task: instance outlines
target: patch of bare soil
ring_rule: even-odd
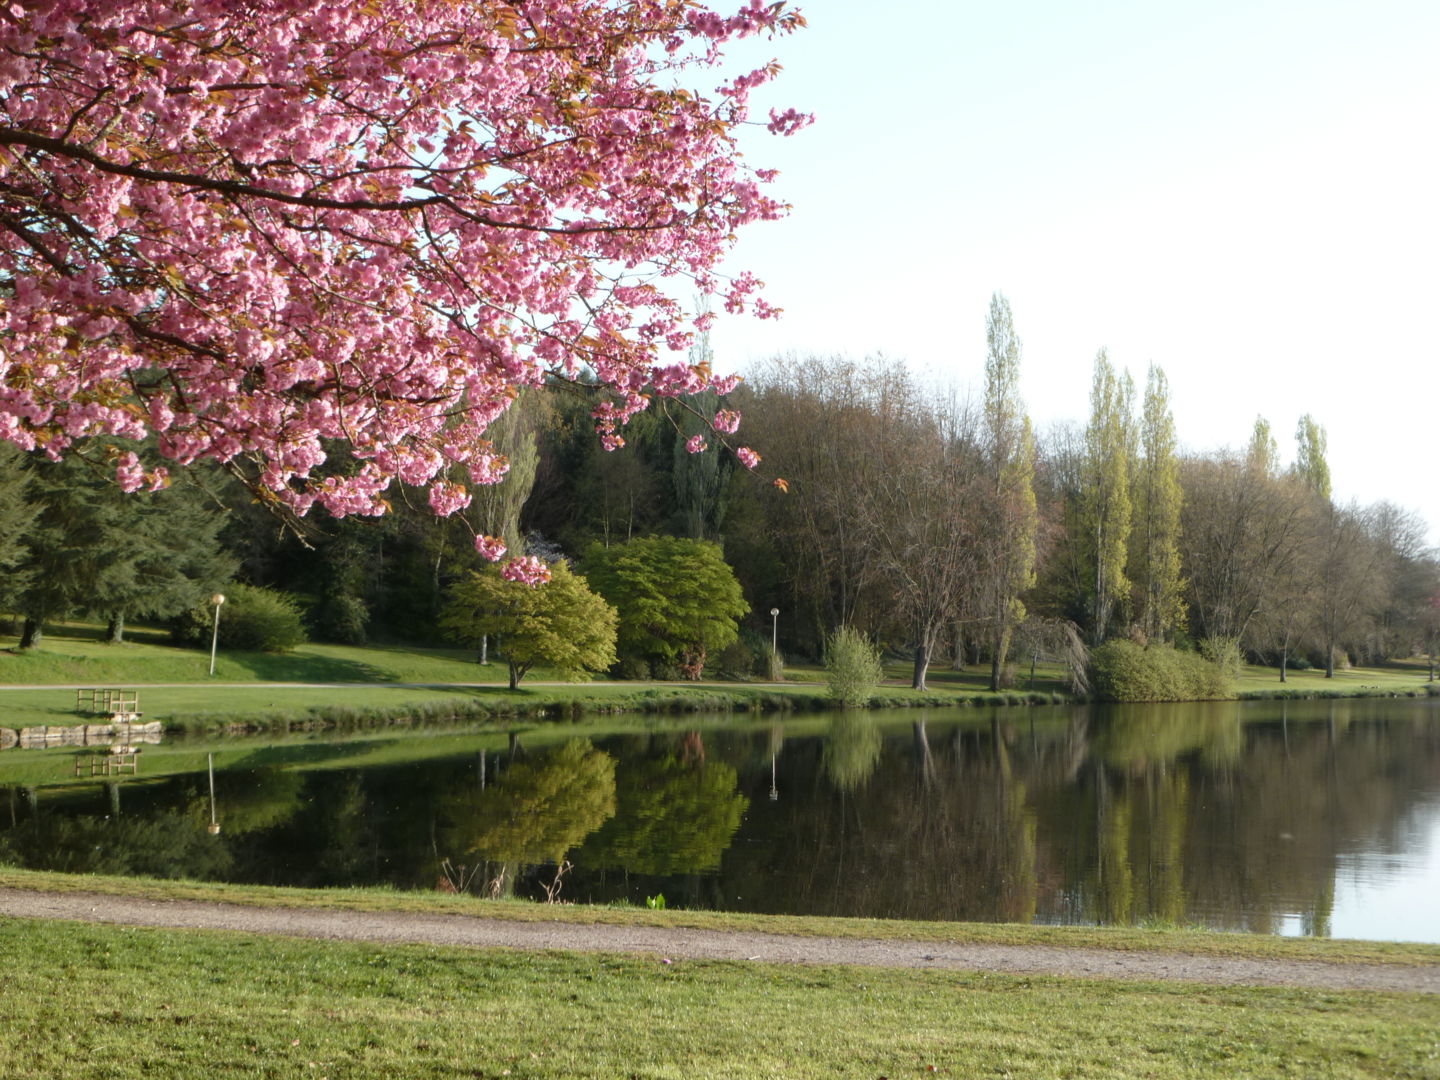
[[[60,894],[0,888],[0,915],[167,928],[216,929],[307,938],[470,947],[652,954],[664,958],[932,969],[1133,980],[1180,980],[1222,985],[1288,986],[1331,989],[1401,991],[1440,994],[1440,967],[1261,960],[1136,951],[981,945],[718,932],[691,929],[520,922],[469,916],[256,907],[191,901],[160,901],[87,894]]]

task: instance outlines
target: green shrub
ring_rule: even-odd
[[[227,588],[219,620],[219,645],[224,648],[244,651],[285,652],[307,640],[299,607],[286,593],[235,583]],[[189,611],[177,620],[172,633],[178,641],[204,646],[210,645],[215,612],[213,607],[207,606]]]
[[[366,643],[369,618],[369,608],[359,597],[346,593],[335,593],[325,597],[311,609],[311,623],[318,637],[322,640],[341,644],[362,645]]]
[[[1200,643],[1200,653],[1203,658],[1216,666],[1227,680],[1237,680],[1242,673],[1244,661],[1238,638],[1228,637],[1210,637]]]
[[[867,705],[883,679],[883,668],[878,649],[856,628],[842,625],[828,638],[825,656],[825,677],[830,698],[841,705],[856,706]]]
[[[1096,648],[1091,654],[1091,680],[1097,700],[1113,702],[1149,702],[1229,699],[1234,697],[1233,685],[1218,665],[1195,653],[1180,652],[1168,646],[1158,645],[1142,647],[1129,641],[1115,640]]]

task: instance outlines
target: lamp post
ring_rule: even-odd
[[[212,596],[211,601],[215,609],[212,636],[212,647],[209,672],[212,677],[215,673],[216,654],[218,643],[218,623],[220,615],[220,609],[226,599],[223,594],[217,593]]]
[[[772,617],[772,653],[778,654],[778,617],[779,611],[778,607],[773,607],[769,610]]]

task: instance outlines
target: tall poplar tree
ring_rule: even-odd
[[[1316,422],[1309,413],[1300,418],[1296,430],[1297,453],[1294,471],[1319,498],[1328,503],[1331,498],[1331,480],[1327,457],[1327,438],[1325,429]]]
[[[993,504],[983,527],[986,556],[981,571],[984,581],[982,596],[991,635],[991,690],[999,690],[1014,628],[1024,620],[1026,612],[1019,595],[1035,584],[1037,509],[1034,487],[1035,449],[1031,425],[1019,393],[1020,340],[1015,334],[1010,304],[1001,293],[992,294],[987,326],[987,348],[984,423],[985,451]]]
[[[1265,478],[1275,478],[1279,472],[1279,464],[1278,447],[1269,422],[1263,417],[1257,416],[1250,441],[1247,448],[1247,464]]]
[[[1128,372],[1117,375],[1104,348],[1097,353],[1091,398],[1091,419],[1086,431],[1086,460],[1081,519],[1088,544],[1093,578],[1090,610],[1092,640],[1097,644],[1107,639],[1110,625],[1131,589],[1125,570],[1132,523],[1131,474],[1135,439],[1131,416],[1134,388]]]
[[[1176,430],[1169,405],[1168,383],[1162,369],[1151,363],[1148,373],[1140,430],[1142,456],[1135,473],[1135,526],[1133,536],[1132,574],[1137,585],[1138,621],[1148,641],[1165,641],[1184,620],[1179,542],[1183,495],[1179,479]]]

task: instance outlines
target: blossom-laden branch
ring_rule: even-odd
[[[700,93],[681,79],[719,66],[722,46],[741,35],[786,33],[804,24],[798,12],[753,0],[729,15],[683,0],[548,0],[545,4],[435,0],[108,0],[38,0],[8,7],[0,37],[0,438],[61,457],[91,436],[155,437],[161,454],[183,465],[207,458],[241,469],[265,500],[301,515],[317,502],[336,515],[382,513],[393,482],[427,486],[437,514],[462,509],[469,494],[446,478],[457,464],[478,484],[499,481],[506,466],[483,436],[523,386],[586,371],[611,395],[595,413],[607,441],[652,398],[731,388],[704,365],[665,362],[665,352],[685,349],[699,324],[656,281],[670,276],[722,297],[728,311],[771,315],[752,275],[724,278],[716,271],[742,225],[783,216],[787,207],[764,190],[774,173],[744,167],[735,142],[752,92],[779,72],[773,63]],[[127,489],[164,480],[127,455],[117,469]],[[807,119],[792,110],[771,116],[771,130],[789,134]]]

